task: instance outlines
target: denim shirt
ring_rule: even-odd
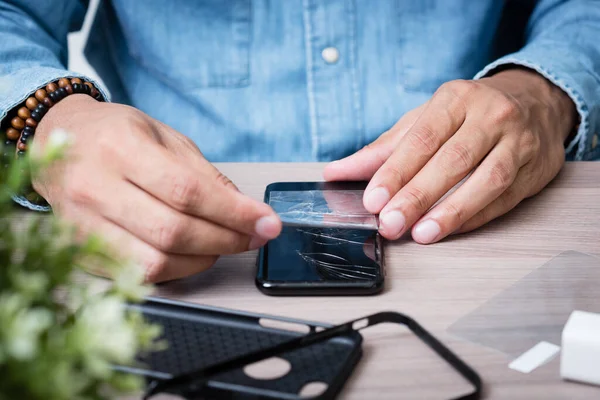
[[[600,158],[600,0],[506,0],[106,0],[101,2],[86,47],[86,57],[104,81],[101,91],[113,101],[130,104],[192,138],[209,161],[327,161],[349,155],[377,138],[406,112],[426,101],[441,84],[450,80],[480,78],[507,64],[530,67],[564,90],[575,103],[581,121],[574,140],[567,145],[567,158],[577,160]],[[86,0],[0,0],[0,118],[39,87],[63,76],[82,76],[75,71],[67,71],[67,32],[80,29],[87,7]]]

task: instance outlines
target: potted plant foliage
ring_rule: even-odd
[[[131,364],[139,352],[151,350],[156,344],[160,329],[146,323],[139,314],[124,309],[124,302],[140,301],[150,289],[143,285],[143,272],[136,265],[119,262],[98,238],[90,237],[82,241],[75,241],[75,230],[51,216],[20,211],[14,206],[11,196],[19,191],[32,174],[38,173],[49,164],[61,158],[67,137],[63,132],[56,132],[51,137],[42,155],[31,149],[29,158],[12,162],[5,168],[0,168],[0,399],[42,399],[46,400],[81,399],[107,399],[138,388],[142,382],[136,377],[115,371],[112,366],[116,364]],[[112,279],[97,287],[80,277],[86,265],[101,265]]]

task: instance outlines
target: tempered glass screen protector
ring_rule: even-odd
[[[568,251],[560,254],[543,265],[535,269],[516,283],[494,297],[469,314],[463,317],[449,328],[450,333],[462,338],[500,351],[515,358],[541,341],[560,344],[562,330],[572,311],[579,310],[600,313],[600,259],[594,256],[574,251]]]

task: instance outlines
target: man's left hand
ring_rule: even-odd
[[[564,143],[572,130],[576,114],[574,105],[566,94],[534,71],[519,68],[506,70],[477,81],[451,81],[441,86],[428,102],[404,115],[393,127],[374,142],[351,156],[327,165],[324,174],[326,180],[370,180],[363,200],[367,211],[380,214],[380,232],[386,239],[397,239],[412,226],[412,236],[417,242],[425,244],[436,242],[450,234],[470,231],[508,212],[524,199],[538,193],[556,176],[564,163],[565,155]],[[447,193],[467,176],[465,183],[443,199]]]

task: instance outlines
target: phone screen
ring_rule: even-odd
[[[267,190],[265,199],[281,217],[284,224],[281,234],[260,250],[258,279],[269,291],[303,289],[304,294],[310,294],[310,290],[329,288],[340,294],[344,294],[348,288],[353,288],[355,292],[374,292],[380,290],[383,279],[383,270],[381,242],[373,216],[367,213],[362,207],[362,195],[356,196],[355,185],[347,187],[320,183],[278,183],[271,191]]]
[[[294,282],[309,282],[322,281],[357,282],[372,281],[379,278],[380,266],[377,261],[376,232],[367,230],[354,230],[331,228],[319,228],[286,226],[279,237],[268,243],[267,262],[268,268],[265,274],[268,280]]]

